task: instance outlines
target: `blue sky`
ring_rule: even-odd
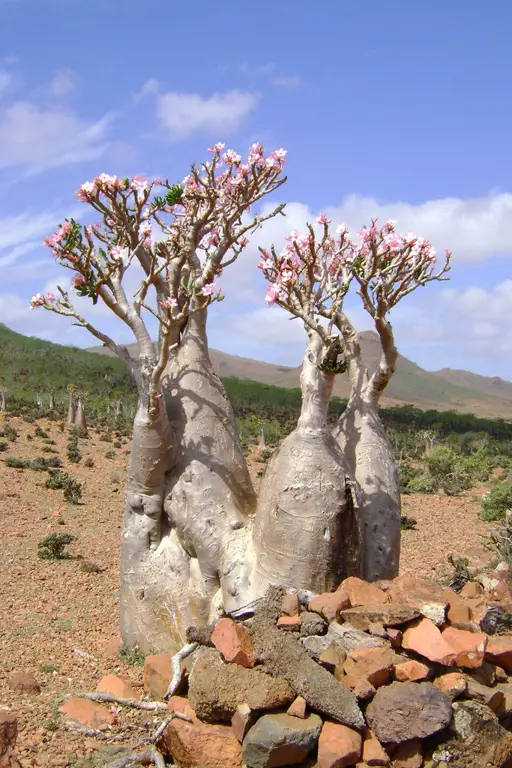
[[[256,244],[279,240],[326,208],[332,218],[356,227],[373,216],[396,218],[400,229],[430,237],[441,254],[446,246],[454,251],[451,280],[413,294],[391,315],[400,351],[429,370],[449,366],[512,379],[512,324],[509,319],[512,298],[512,174],[510,93],[512,6],[505,0],[490,3],[432,0],[428,3],[370,0],[318,3],[260,0],[259,4],[155,1],[149,6],[129,0],[0,0],[0,321],[21,332],[83,347],[92,343],[86,333],[49,314],[27,311],[31,294],[56,283],[59,272],[40,242],[64,216],[81,211],[73,191],[85,180],[101,172],[183,177],[190,162],[204,158],[206,147],[218,139],[242,151],[253,141],[288,149],[287,182],[279,197],[289,202],[287,219],[272,223],[225,277],[226,302],[212,308],[209,327],[212,346],[229,352],[285,364],[298,364],[304,343],[299,327],[263,304],[264,287],[255,266]],[[104,313],[97,312],[97,322],[123,342],[131,338]],[[359,328],[371,327],[354,297],[349,306]]]

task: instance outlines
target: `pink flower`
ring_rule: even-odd
[[[321,212],[316,218],[316,222],[319,224],[324,225],[330,224],[331,220],[328,219],[326,214],[325,212]]]
[[[34,295],[31,300],[30,303],[30,309],[32,310],[37,307],[44,306],[45,302],[44,296],[40,293]]]
[[[88,181],[81,185],[81,187],[77,190],[76,195],[79,200],[85,201],[89,201],[91,197],[97,193],[97,187],[94,179],[93,181]]]
[[[72,282],[72,287],[76,289],[78,287],[86,284],[86,280],[84,276],[81,274],[76,274],[73,279]]]
[[[202,287],[201,291],[202,295],[207,296],[211,296],[213,292],[215,285],[214,281],[213,283],[208,283]]]
[[[143,240],[146,247],[151,247],[152,225],[150,221],[143,221],[139,227],[139,235]]]
[[[280,298],[282,295],[282,291],[280,287],[276,284],[270,284],[267,288],[265,297],[265,301],[269,307],[274,304],[277,298]]]
[[[46,303],[52,304],[55,303],[56,299],[56,297],[50,292],[48,292],[45,297]]]
[[[239,247],[242,249],[246,247],[248,245],[249,241],[247,237],[243,236],[238,242]]]
[[[218,143],[208,149],[208,152],[210,152],[217,155],[225,148],[225,144],[220,142],[218,142]]]
[[[121,180],[115,175],[110,175],[105,173],[101,173],[94,181],[97,185],[105,191],[113,191],[117,189],[121,188],[122,184]]]
[[[251,165],[258,162],[262,159],[264,151],[264,146],[260,143],[253,143],[250,148],[248,158],[248,163]]]
[[[226,164],[231,165],[237,165],[241,163],[241,156],[232,149],[228,149],[224,154],[222,159]]]
[[[274,264],[273,260],[270,258],[261,259],[257,266],[259,269],[264,270],[268,270],[273,268]]]
[[[348,226],[345,224],[341,224],[336,227],[336,235],[339,237],[343,237],[348,234],[349,230]]]
[[[165,302],[161,302],[161,305],[167,308],[173,309],[177,307],[178,303],[177,298],[173,297],[168,297]]]
[[[118,261],[122,260],[123,256],[124,248],[119,245],[115,245],[117,246],[113,246],[110,250],[110,255],[114,260]]]

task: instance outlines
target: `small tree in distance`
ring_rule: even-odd
[[[31,304],[65,316],[86,329],[128,364],[140,394],[127,481],[121,560],[121,630],[126,648],[174,650],[183,644],[188,625],[203,626],[222,610],[230,612],[243,606],[273,583],[324,591],[350,573],[364,573],[370,578],[397,574],[399,549],[399,504],[392,453],[377,415],[377,399],[388,382],[397,357],[387,313],[406,294],[429,281],[442,278],[448,263],[435,273],[431,244],[413,236],[399,238],[390,222],[379,231],[375,224],[362,232],[362,243],[356,246],[345,229],[332,236],[326,216],[318,217],[323,234],[318,238],[311,226],[305,236],[290,234],[284,253],[264,252],[260,266],[269,283],[267,302],[279,304],[304,323],[309,337],[301,378],[303,404],[298,426],[273,457],[263,480],[258,504],[240,444],[232,408],[209,358],[206,328],[208,307],[223,299],[214,282],[224,269],[236,260],[248,243],[247,236],[266,220],[284,212],[282,203],[262,217],[251,208],[283,184],[284,149],[265,155],[261,144],[252,144],[246,161],[219,143],[210,149],[211,156],[177,185],[164,180],[124,179],[104,174],[81,186],[77,196],[99,214],[100,222],[89,227],[69,219],[46,241],[58,263],[74,272],[72,286],[80,296],[104,303],[132,332],[138,344],[134,357],[76,310],[69,291],[59,287],[58,296],[36,294]],[[354,280],[382,340],[383,354],[378,372],[370,377],[364,371],[357,336],[344,311],[343,300]],[[335,375],[348,367],[352,385],[350,404],[334,436],[327,427],[327,410]],[[128,295],[126,274],[136,266],[141,278],[133,296]],[[158,322],[158,341],[153,343],[146,323],[150,315]]]

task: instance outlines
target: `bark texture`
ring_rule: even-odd
[[[362,529],[362,576],[369,581],[394,578],[398,575],[400,550],[400,531],[401,509],[397,468],[393,450],[378,412],[379,397],[394,372],[397,354],[389,326],[380,328],[383,353],[378,369],[370,378],[363,364],[360,347],[356,332],[345,323],[342,328],[345,342],[345,352],[352,389],[348,405],[335,430],[334,434],[343,452],[346,462],[355,476],[360,500],[360,518]]]
[[[262,595],[270,584],[310,589],[316,592],[331,591],[345,576],[359,572],[359,522],[350,483],[349,471],[342,452],[327,426],[327,410],[335,376],[318,368],[322,355],[322,341],[315,331],[311,333],[301,372],[302,408],[297,428],[284,441],[268,465],[261,484],[254,530],[255,564],[253,576],[253,594]]]

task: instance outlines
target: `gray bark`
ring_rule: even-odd
[[[74,422],[76,427],[80,430],[86,430],[87,426],[86,423],[85,412],[81,398],[78,398],[76,403],[75,416]]]
[[[397,467],[392,446],[387,436],[378,412],[379,397],[392,375],[397,355],[391,336],[389,344],[386,337],[387,328],[381,329],[386,342],[379,368],[370,379],[362,362],[360,346],[355,331],[345,323],[342,328],[345,342],[345,351],[352,388],[349,402],[334,432],[348,464],[356,479],[360,501],[360,518],[362,526],[362,576],[369,581],[395,578],[399,569],[401,508]]]
[[[51,411],[55,410],[55,394],[53,389],[50,390],[49,399],[49,410]]]
[[[75,399],[73,393],[69,393],[69,401],[68,408],[67,421],[68,425],[70,424],[74,424],[75,418]]]
[[[351,491],[349,471],[342,452],[327,426],[327,411],[335,375],[321,371],[322,341],[315,332],[311,332],[301,372],[302,408],[297,428],[284,441],[269,463],[262,479],[254,528],[255,563],[253,579],[253,594],[262,594],[269,584],[308,589],[318,592],[331,591],[345,576],[359,572],[359,527],[357,511]]]

